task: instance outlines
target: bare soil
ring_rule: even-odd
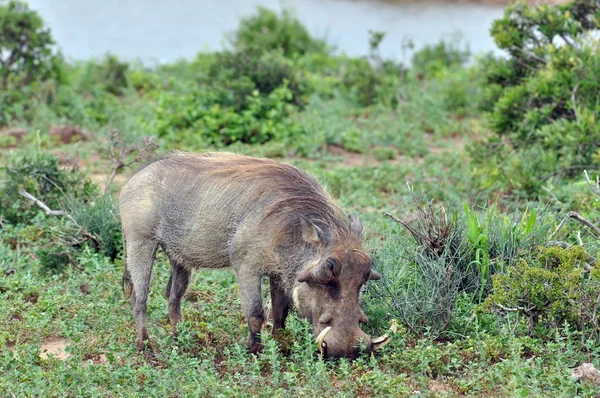
[[[71,356],[66,350],[71,344],[68,340],[58,337],[54,337],[45,339],[43,343],[40,347],[40,357],[43,359],[47,359],[51,355],[55,356],[61,360],[65,360]]]

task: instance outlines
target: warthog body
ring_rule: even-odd
[[[369,279],[378,279],[379,275],[371,269],[371,257],[363,250],[362,225],[356,216],[347,216],[334,205],[325,191],[314,178],[292,166],[271,160],[224,153],[195,154],[176,152],[151,162],[133,175],[121,191],[119,202],[125,250],[124,291],[130,294],[136,324],[138,349],[143,349],[148,338],[146,308],[153,263],[158,247],[166,253],[171,265],[171,273],[166,289],[170,319],[174,328],[182,318],[180,302],[189,284],[192,269],[231,267],[237,273],[243,313],[249,326],[249,348],[253,353],[260,349],[259,333],[264,320],[263,304],[260,281],[263,275],[269,276],[274,331],[284,327],[285,319],[293,304],[311,323],[315,334],[319,336],[319,348],[328,357],[355,357],[360,351],[361,342],[368,352],[382,343],[381,339],[373,340],[360,329],[359,322],[368,322],[359,305],[359,289]]]

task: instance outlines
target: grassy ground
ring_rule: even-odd
[[[353,360],[322,360],[316,352],[308,324],[293,313],[288,319],[285,334],[274,340],[265,324],[265,351],[255,357],[246,352],[247,327],[242,316],[235,277],[231,271],[197,271],[183,302],[184,317],[177,339],[172,336],[163,292],[168,278],[168,263],[159,252],[149,302],[149,330],[158,361],[149,363],[135,351],[135,328],[129,302],[123,298],[120,286],[122,271],[121,253],[113,260],[100,254],[90,242],[73,246],[72,262],[56,266],[39,250],[59,244],[69,221],[63,217],[47,215],[23,199],[5,184],[0,194],[0,310],[0,396],[315,396],[332,395],[352,397],[391,396],[599,396],[600,388],[592,383],[579,383],[570,378],[572,368],[595,359],[600,351],[594,343],[581,344],[578,330],[566,324],[531,333],[518,315],[485,312],[467,290],[456,297],[451,320],[442,334],[415,333],[402,324],[390,343],[379,352]],[[402,252],[410,238],[405,229],[382,214],[388,211],[405,220],[415,219],[417,209],[411,191],[452,211],[497,202],[502,222],[533,203],[516,200],[505,191],[489,192],[475,179],[468,147],[488,134],[485,117],[477,108],[481,70],[445,60],[436,51],[460,52],[439,46],[432,57],[411,70],[380,62],[373,48],[372,69],[362,61],[315,51],[284,59],[272,53],[275,74],[262,64],[259,83],[283,74],[293,79],[292,99],[259,93],[239,110],[230,95],[246,90],[249,81],[213,70],[218,54],[200,54],[197,59],[149,69],[139,65],[125,65],[112,58],[65,66],[66,82],[36,85],[31,97],[3,111],[4,129],[0,136],[2,176],[6,184],[13,159],[51,153],[60,160],[62,171],[77,166],[100,189],[78,209],[92,216],[118,220],[109,200],[106,208],[95,208],[114,165],[109,152],[113,128],[126,144],[152,136],[160,150],[227,150],[282,159],[308,171],[324,183],[343,209],[357,213],[367,228],[367,243],[387,279],[403,290],[411,286],[403,272],[408,263]],[[383,334],[397,315],[376,287],[384,281],[369,281],[362,305],[370,320],[364,330],[373,335]],[[570,204],[592,211],[585,184],[561,186],[575,199],[569,202],[555,200],[549,220],[558,220]],[[91,134],[65,143],[50,133],[56,125],[72,125]],[[136,163],[119,171],[107,192],[113,200]],[[37,178],[33,169],[17,189]],[[236,134],[242,138],[231,144],[228,139]],[[69,201],[57,202],[72,212]],[[67,190],[59,198],[77,196]],[[14,129],[24,129],[18,138]]]

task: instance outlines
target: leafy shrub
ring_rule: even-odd
[[[406,74],[405,68],[400,64],[387,60],[382,60],[379,54],[379,46],[384,37],[383,33],[370,31],[370,53],[368,57],[345,59],[341,66],[341,83],[345,90],[353,101],[361,106],[369,106],[380,102],[387,105],[397,105],[397,90],[401,80]]]
[[[531,332],[539,325],[554,328],[561,327],[565,321],[582,331],[582,342],[586,339],[585,329],[590,333],[586,337],[598,339],[600,330],[600,322],[596,316],[600,302],[600,268],[595,264],[592,268],[588,264],[589,256],[581,245],[566,249],[558,247],[540,247],[530,258],[521,260],[512,266],[506,268],[504,273],[493,275],[493,293],[486,298],[483,306],[487,311],[516,312],[525,317],[529,322]],[[586,273],[588,266],[590,271]]]
[[[301,133],[300,127],[287,116],[293,111],[293,107],[289,102],[293,95],[285,85],[271,92],[268,96],[260,96],[256,90],[247,98],[248,102],[247,109],[237,112],[234,108],[223,106],[214,101],[215,92],[207,92],[203,91],[184,97],[165,94],[160,98],[155,125],[158,134],[169,142],[183,147],[200,149],[210,146],[222,147],[237,142],[253,144],[261,144],[275,139],[282,141]]]
[[[305,54],[311,52],[327,52],[327,47],[324,41],[311,37],[308,31],[292,13],[286,9],[279,15],[275,12],[263,7],[258,7],[256,14],[241,20],[238,28],[234,33],[231,41],[234,47],[238,51],[244,51],[259,52],[275,50],[282,50],[285,57],[292,57]]]
[[[10,85],[17,87],[29,84],[35,81],[40,81],[55,77],[60,73],[60,58],[52,50],[53,40],[49,29],[44,28],[44,23],[38,13],[30,9],[26,3],[18,0],[10,0],[7,5],[0,5],[0,60],[0,88],[6,90]]]
[[[18,152],[11,155],[6,166],[1,169],[2,177],[0,188],[0,208],[2,217],[7,221],[14,224],[26,223],[38,213],[42,211],[36,204],[20,195],[19,191],[23,189],[43,202],[52,209],[62,209],[69,197],[84,201],[86,201],[97,192],[97,188],[76,168],[70,169],[61,168],[57,158],[50,153],[38,152]]]
[[[431,77],[437,75],[441,70],[456,66],[461,66],[467,63],[471,55],[468,47],[464,49],[459,48],[459,44],[453,41],[448,41],[442,40],[434,45],[426,45],[420,50],[415,52],[412,59],[412,66],[417,73],[425,77]]]
[[[18,0],[11,0],[6,4],[0,4],[0,125],[7,124],[18,115],[24,113],[30,107],[29,103],[35,91],[30,86],[40,85],[51,79],[58,81],[63,81],[62,58],[54,52],[52,47],[54,43],[49,29],[45,28],[42,18],[34,11],[29,9],[26,3]]]
[[[595,168],[600,164],[600,125],[596,116],[600,111],[600,103],[597,88],[600,84],[600,55],[594,42],[591,31],[600,27],[600,4],[596,1],[578,0],[569,4],[553,7],[542,5],[532,8],[520,3],[507,7],[504,18],[494,22],[492,34],[499,47],[508,52],[509,57],[497,59],[489,57],[483,61],[482,69],[486,76],[484,99],[481,106],[488,111],[493,135],[474,147],[471,152],[475,161],[475,175],[481,178],[482,187],[506,189],[529,196],[536,196],[549,178],[573,177],[581,167]]]
[[[257,54],[249,51],[231,52],[226,51],[217,54],[215,61],[209,66],[208,73],[209,88],[215,91],[216,95],[215,102],[223,106],[231,107],[237,111],[246,110],[251,102],[250,98],[255,90],[262,96],[267,96],[275,90],[286,84],[292,95],[287,101],[300,106],[303,102],[303,97],[307,92],[307,88],[300,82],[292,62],[284,57],[280,51],[271,51]]]
[[[109,93],[113,95],[121,95],[124,89],[129,86],[128,78],[128,74],[130,66],[127,62],[122,61],[116,56],[112,54],[107,54],[102,59],[83,62],[79,67],[71,72],[73,83],[79,90],[87,94],[102,95]]]

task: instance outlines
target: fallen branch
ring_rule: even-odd
[[[84,271],[84,268],[80,267],[76,261],[73,258],[71,254],[71,253],[64,251],[66,252],[63,252],[55,253],[56,256],[64,256],[68,258],[69,263],[77,269],[81,271]]]
[[[47,215],[58,216],[65,216],[74,223],[77,224],[70,214],[63,210],[53,210],[49,208],[46,204],[29,193],[26,190],[22,189],[19,192],[19,194],[30,200],[43,210],[44,210]]]
[[[47,215],[58,216],[64,216],[70,220],[79,230],[78,233],[82,235],[84,239],[77,241],[71,243],[72,246],[76,244],[80,244],[88,240],[90,240],[94,243],[95,247],[101,247],[100,240],[94,235],[90,233],[80,226],[71,215],[67,212],[63,210],[53,210],[49,208],[46,204],[29,193],[22,188],[18,193],[30,200],[40,207]]]
[[[574,211],[571,211],[566,215],[555,230],[550,237],[551,241],[554,237],[569,219],[573,219],[586,226],[597,236],[600,237],[600,229]]]
[[[531,310],[535,309],[535,307],[527,308],[518,306],[514,308],[509,308],[502,305],[498,303],[494,303],[494,305],[501,309],[501,310],[509,312],[516,312],[521,311],[525,313],[526,314],[530,314]]]

